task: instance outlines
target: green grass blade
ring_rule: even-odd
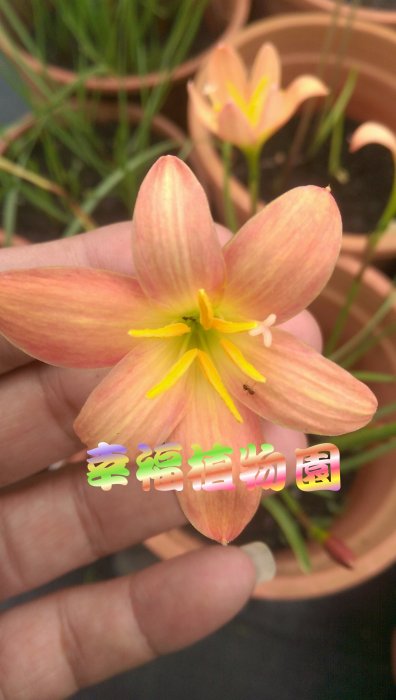
[[[282,531],[287,541],[295,555],[301,569],[305,573],[310,573],[312,568],[306,543],[302,535],[298,525],[287,509],[276,496],[269,496],[261,500],[261,504],[270,514],[276,522]]]

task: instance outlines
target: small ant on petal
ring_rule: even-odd
[[[255,393],[255,391],[247,384],[243,384],[243,388],[245,391],[251,395],[254,395]]]

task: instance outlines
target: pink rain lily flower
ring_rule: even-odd
[[[328,94],[328,88],[316,77],[309,75],[303,75],[294,80],[287,89],[281,89],[281,63],[279,53],[271,43],[265,43],[258,53],[249,74],[239,55],[233,47],[225,44],[218,45],[211,54],[206,69],[206,82],[200,91],[192,81],[188,86],[192,107],[206,127],[223,141],[229,142],[243,150],[261,148],[271,135],[281,128],[294,114],[303,101],[311,97],[319,97]]]
[[[313,186],[296,188],[281,196],[245,224],[223,249],[218,240],[205,193],[189,168],[177,158],[168,155],[155,162],[141,186],[134,211],[132,241],[136,277],[95,269],[53,267],[5,272],[0,275],[0,332],[33,357],[58,366],[79,368],[114,367],[91,393],[75,422],[76,433],[90,449],[102,441],[126,445],[131,460],[139,453],[138,444],[144,442],[154,447],[166,441],[180,442],[186,455],[197,442],[207,451],[216,443],[232,447],[237,456],[241,447],[263,443],[260,418],[306,432],[335,435],[355,430],[367,424],[377,407],[372,391],[347,372],[274,324],[283,322],[300,312],[318,295],[332,273],[341,245],[341,223],[338,209],[329,191]],[[239,462],[233,462],[236,489],[211,492],[194,490],[186,477],[183,490],[177,494],[184,512],[198,530],[223,543],[235,538],[255,514],[261,495],[261,488],[248,489],[238,478]],[[245,382],[254,383],[254,394],[244,391]]]

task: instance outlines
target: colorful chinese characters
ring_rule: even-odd
[[[248,490],[259,487],[264,490],[281,491],[286,485],[287,469],[284,455],[274,451],[273,445],[266,443],[261,444],[260,451],[251,443],[240,449],[236,460],[231,447],[215,443],[211,449],[205,450],[198,444],[192,444],[192,454],[186,461],[190,468],[188,472],[183,471],[182,445],[175,443],[164,443],[153,448],[145,443],[139,443],[140,453],[136,459],[137,470],[136,477],[142,484],[143,491],[150,491],[152,479],[155,490],[162,491],[176,490],[182,492],[185,478],[192,481],[192,488],[197,491],[235,490],[235,479],[242,481]],[[296,450],[296,486],[303,491],[331,490],[337,492],[340,488],[340,454],[337,447],[329,442]],[[107,491],[115,484],[126,485],[129,471],[125,466],[129,460],[126,454],[126,448],[121,445],[110,445],[105,442],[100,442],[97,448],[87,451],[92,457],[88,459],[88,483]]]
[[[334,445],[329,443],[325,443],[315,446],[315,453],[312,452],[313,448],[299,449],[295,449],[296,457],[296,483],[299,489],[303,491],[329,490],[336,491],[340,490],[341,485],[340,480],[340,456],[338,448]]]
[[[111,490],[112,486],[118,484],[127,485],[127,477],[131,474],[125,465],[130,461],[126,454],[126,448],[121,445],[109,444],[106,442],[99,442],[98,447],[87,451],[91,457],[87,459],[88,467],[87,479],[90,486],[100,487],[103,491],[107,491]]]

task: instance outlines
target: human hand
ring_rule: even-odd
[[[93,388],[110,370],[64,370],[35,361],[0,337],[0,553],[2,564],[0,598],[4,600],[52,580],[69,571],[186,522],[174,493],[142,492],[137,482],[124,489],[116,487],[106,493],[89,487],[79,465],[72,465],[52,473],[45,467],[82,448],[73,430],[73,421]],[[225,624],[244,606],[256,584],[257,572],[251,558],[241,548],[215,545],[157,564],[141,572],[109,581],[66,589],[9,610],[0,616],[0,698],[16,700],[52,700],[66,697],[82,687],[191,644]],[[72,239],[0,251],[0,271],[51,265],[96,267],[129,273],[133,265],[130,242],[130,223],[115,225]],[[294,461],[294,449],[306,445],[304,435],[262,422],[266,440],[274,444],[290,461]],[[282,325],[320,350],[320,332],[308,311]],[[255,559],[263,578],[269,575],[272,565],[263,552]],[[230,234],[218,226],[219,237],[224,244]]]

